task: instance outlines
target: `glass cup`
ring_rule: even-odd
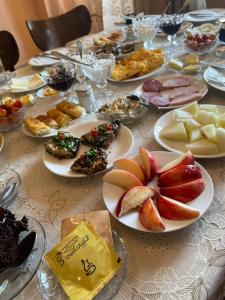
[[[133,20],[133,31],[135,36],[139,39],[144,41],[144,48],[148,49],[152,49],[152,42],[156,35],[158,28],[158,18],[153,16],[141,16],[143,17],[138,17]]]
[[[60,97],[62,97],[67,101],[77,103],[77,99],[75,96],[71,95],[70,89],[72,86],[74,82],[75,72],[76,66],[72,63],[63,61],[58,63],[53,66],[46,68],[40,73],[41,76],[48,86],[60,92]]]
[[[160,27],[163,32],[167,35],[167,38],[170,43],[171,46],[176,45],[178,45],[178,43],[176,39],[176,34],[180,29],[183,22],[184,17],[183,15],[179,15],[175,14],[173,15],[165,15],[160,18]]]

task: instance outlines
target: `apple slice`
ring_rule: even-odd
[[[214,124],[207,124],[209,125],[202,126],[201,129],[202,132],[206,138],[210,141],[216,142],[216,128]]]
[[[201,174],[200,168],[194,165],[179,165],[176,167],[171,169],[166,172],[163,173],[158,179],[158,186],[161,187],[170,187],[175,186],[199,179],[202,177]]]
[[[146,149],[142,147],[141,149],[140,147],[140,151],[139,153],[143,167],[145,171],[147,178],[147,182],[149,182],[155,177],[157,170],[157,164],[156,160],[150,152]]]
[[[165,166],[157,171],[157,175],[158,173],[159,175],[169,170],[178,166],[179,165],[193,165],[194,163],[194,158],[191,152],[189,151],[185,152],[187,153],[181,155],[181,156],[165,165]]]
[[[146,229],[151,230],[151,229],[154,230],[161,231],[165,230],[165,226],[154,203],[152,199],[150,198],[149,198],[145,200],[139,211],[139,219],[141,223]]]
[[[156,191],[150,188],[143,186],[136,186],[131,189],[124,194],[122,196],[119,200],[118,203],[116,210],[116,215],[119,217],[124,214],[137,207],[142,205],[145,200],[150,197],[154,197],[156,193]]]
[[[169,197],[178,201],[185,203],[189,202],[193,200],[201,194],[204,189],[204,183],[203,179],[199,179],[186,183],[171,187],[164,187],[160,188],[160,193],[165,196]]]
[[[216,138],[219,149],[221,152],[225,152],[225,129],[220,127],[221,128],[217,128],[216,131]]]
[[[186,111],[187,112],[188,112],[194,116],[196,116],[198,112],[199,108],[198,103],[199,102],[195,101],[191,103],[186,105],[183,107],[182,106],[182,110]]]
[[[143,171],[141,166],[134,160],[126,158],[122,159],[120,159],[114,162],[114,166],[118,169],[127,171],[135,175],[141,182],[145,182],[145,175]]]
[[[193,130],[192,130],[189,135],[190,141],[193,142],[195,141],[203,138],[203,136],[200,128],[198,128]]]
[[[193,219],[199,217],[200,213],[198,210],[196,210],[185,204],[170,198],[163,196],[159,195],[156,200],[156,206],[159,212],[160,216],[166,219],[171,220],[177,221],[180,220],[186,220]]]
[[[134,175],[131,173],[127,171],[123,170],[112,170],[103,176],[103,181],[107,183],[113,184],[125,189],[128,190],[135,186],[143,186],[142,182]]]
[[[192,143],[190,143],[185,145],[185,148],[189,150],[194,154],[201,155],[209,155],[216,154],[220,151],[215,143],[210,141],[206,139],[201,139],[196,141]]]
[[[179,122],[181,123],[177,123],[170,125],[169,125],[161,129],[160,134],[161,137],[173,140],[184,141],[188,141],[188,138],[185,127],[183,122]]]
[[[203,125],[214,124],[217,128],[218,126],[218,122],[219,120],[217,114],[214,112],[212,112],[201,110],[200,109],[196,117],[196,121]]]

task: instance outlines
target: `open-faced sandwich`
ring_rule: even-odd
[[[80,139],[73,137],[70,133],[64,132],[58,132],[57,136],[53,137],[49,141],[45,143],[45,148],[48,153],[60,159],[70,159],[76,157],[78,151],[80,146]]]
[[[90,145],[97,148],[102,148],[107,149],[118,133],[120,128],[120,124],[121,124],[119,120],[115,120],[115,121],[103,123],[92,129],[92,130],[81,136],[81,142],[86,145]]]
[[[98,148],[93,148],[85,152],[76,160],[74,162],[72,166],[71,165],[71,170],[75,171],[82,174],[91,175],[101,171],[105,170],[107,165],[107,156],[106,152],[102,149]]]

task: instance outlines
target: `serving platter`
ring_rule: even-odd
[[[217,90],[224,92],[225,92],[225,84],[221,82],[218,80],[219,81],[210,80],[210,71],[211,67],[210,67],[206,69],[203,74],[203,77],[206,83],[210,86],[216,89]],[[220,70],[220,74],[221,73],[224,71]],[[225,81],[225,77],[224,78],[224,83]],[[224,76],[225,76],[225,74],[223,74]],[[222,77],[218,78],[221,79],[221,78]]]
[[[192,76],[188,76],[173,74],[169,74],[171,75],[164,75],[159,77],[153,78],[162,83],[168,80],[184,77],[189,79],[191,83],[190,86],[196,87],[201,95],[201,96],[198,101],[204,98],[208,91],[208,88],[204,81],[201,78]],[[166,106],[157,106],[159,109],[164,110],[173,109],[181,107],[186,104],[193,102],[195,100],[189,100],[191,101],[178,105],[171,106],[173,105]],[[143,92],[143,84],[142,84],[136,89],[135,93],[139,98]],[[169,97],[169,93],[174,89],[170,89],[160,92],[161,95],[167,97]]]
[[[1,151],[4,145],[4,138],[1,132],[0,135],[0,151]]]
[[[201,194],[196,198],[192,201],[187,204],[201,213],[198,218],[182,221],[173,221],[162,218],[164,222],[165,226],[165,231],[157,231],[157,233],[162,233],[174,231],[181,229],[188,226],[194,222],[199,218],[206,212],[212,201],[214,193],[214,189],[212,181],[210,176],[206,170],[199,163],[195,162],[196,166],[200,168],[203,180],[204,180],[205,188]],[[112,215],[115,218],[121,223],[126,226],[130,228],[135,229],[142,232],[149,232],[156,233],[156,231],[148,230],[142,226],[139,220],[138,215],[138,211],[134,210],[118,218],[115,212],[118,201],[125,191],[125,190],[115,185],[107,183],[103,183],[103,196],[104,202],[108,210]],[[152,151],[151,153],[156,159],[158,163],[158,170],[164,166],[168,163],[176,159],[180,156],[178,153],[162,151]],[[158,191],[157,183],[157,179],[156,177],[147,185],[155,190]],[[138,156],[134,159],[138,160]]]
[[[114,161],[120,158],[124,157],[128,154],[132,147],[134,142],[133,140],[133,136],[130,130],[125,126],[121,125],[119,132],[114,140],[110,146],[107,150],[107,156],[108,164],[106,170],[112,167]],[[44,148],[42,158],[44,164],[49,171],[57,175],[65,177],[74,178],[86,177],[88,175],[80,174],[75,172],[70,169],[73,163],[76,158],[70,159],[64,159],[60,160],[46,152]],[[69,127],[67,131],[71,133],[75,137],[80,138],[82,135],[91,130],[95,127],[101,124],[105,123],[105,121],[93,121],[89,122],[85,122]],[[87,146],[81,145],[78,153],[77,158],[86,151],[91,148]],[[96,175],[100,173],[99,171]]]
[[[45,86],[47,84],[44,81],[40,80],[40,82],[36,85],[32,87],[28,88],[30,87],[24,88],[14,88],[10,86],[9,90],[8,90],[9,92],[18,94],[19,93],[31,92],[36,90]],[[35,74],[31,75],[19,77],[16,77],[22,81],[24,80],[24,82],[25,82],[32,79],[33,77],[37,75],[38,74]]]
[[[161,129],[170,124],[173,122],[173,111],[169,111],[158,119],[154,127],[154,136],[159,145],[163,147],[165,149],[169,151],[171,151],[179,153],[184,153],[188,150],[185,147],[186,142],[172,140],[166,139],[161,137],[160,134]],[[208,155],[202,155],[194,154],[194,157],[199,158],[209,159],[225,157],[225,152],[221,153]],[[220,114],[224,113],[225,111],[225,106],[221,106],[217,105],[218,110]],[[200,108],[201,110],[201,106],[200,104]]]

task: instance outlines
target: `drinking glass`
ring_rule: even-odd
[[[183,22],[184,17],[183,15],[175,14],[173,15],[165,15],[160,18],[160,27],[163,32],[167,35],[167,38],[170,43],[170,47],[173,47],[174,50],[174,45],[177,46],[178,44],[176,37],[177,37],[176,34],[180,29]]]
[[[107,88],[107,78],[111,76],[111,73],[115,65],[115,58],[113,54],[103,54],[100,56],[96,57],[92,56],[91,59],[87,59],[90,64],[91,61],[92,65],[90,66],[83,66],[83,70],[87,77],[91,80],[95,82],[98,89],[98,95],[103,96],[112,95],[112,91],[108,89]]]
[[[133,20],[133,27],[134,35],[139,39],[144,41],[144,48],[148,49],[152,49],[152,42],[156,35],[158,28],[158,18],[153,16],[141,16],[143,17],[138,17]]]
[[[62,61],[50,67],[45,68],[40,74],[41,76],[48,86],[60,92],[60,96],[64,98],[66,100],[70,102],[74,102],[77,103],[77,99],[76,97],[71,95],[70,88],[71,88],[74,81],[76,67],[73,63],[67,62]]]

